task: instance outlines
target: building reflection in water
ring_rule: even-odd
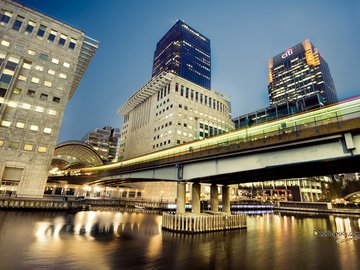
[[[161,231],[162,216],[138,213],[106,212],[93,212],[89,211],[74,214],[47,213],[0,212],[0,269],[122,269],[169,269],[175,266],[179,269],[238,269],[242,267],[250,269],[326,269],[359,269],[360,239],[338,243],[336,238],[313,236],[313,230],[339,232],[360,232],[360,218],[328,216],[307,216],[290,213],[267,213],[247,216],[248,228],[244,230],[226,231],[195,235],[174,233]]]

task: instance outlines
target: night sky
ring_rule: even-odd
[[[326,1],[307,0],[299,1],[246,1],[188,0],[183,1],[163,0],[79,0],[75,1],[53,0],[18,0],[21,2],[46,14],[83,30],[86,35],[100,41],[100,46],[72,99],[68,102],[59,136],[58,142],[82,138],[85,133],[95,128],[106,126],[121,127],[122,117],[117,114],[117,109],[137,90],[151,78],[153,54],[158,41],[167,32],[177,19],[181,19],[211,40],[212,60],[212,88],[231,96],[232,101],[233,117],[268,106],[267,80],[268,70],[267,64],[268,59],[308,38],[319,51],[328,64],[340,99],[360,94],[360,0]]]

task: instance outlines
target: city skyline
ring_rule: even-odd
[[[98,1],[87,1],[85,6],[82,1],[73,2],[71,10],[61,1],[45,2],[34,0],[20,2],[56,18],[67,22],[87,32],[91,36],[100,41],[100,49],[91,64],[77,92],[67,106],[58,142],[74,139],[80,139],[86,132],[99,126],[110,125],[116,127],[121,127],[122,117],[116,114],[117,109],[140,87],[151,78],[152,57],[156,47],[156,43],[177,20],[181,19],[210,39],[212,44],[212,88],[231,96],[233,117],[268,106],[267,79],[267,61],[274,55],[308,38],[318,47],[321,54],[328,62],[340,100],[358,94],[359,75],[355,68],[360,56],[354,52],[360,44],[359,30],[355,27],[360,21],[358,13],[360,6],[356,1],[349,1],[345,4],[318,2],[304,2],[301,6],[283,1],[268,3],[264,1],[257,1],[253,3],[237,3],[231,0],[221,5],[214,1],[184,2],[180,7],[175,3],[165,4],[164,0],[153,4],[145,1],[125,2],[119,3],[114,1],[105,6]],[[153,12],[164,16],[153,16]]]

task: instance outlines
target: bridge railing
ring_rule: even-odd
[[[283,123],[277,123],[276,125],[264,126],[264,128],[260,125],[254,126],[254,130],[249,127],[243,130],[243,133],[239,134],[223,139],[220,138],[214,142],[204,143],[196,147],[190,147],[185,150],[174,151],[166,154],[141,160],[141,161],[128,164],[133,165],[149,161],[154,161],[160,159],[164,159],[179,156],[186,154],[212,150],[222,146],[244,143],[272,137],[301,131],[309,128],[320,127],[332,123],[340,123],[343,121],[356,118],[360,118],[360,105],[351,108],[347,108],[341,111],[320,113],[320,114],[298,120],[284,119]]]

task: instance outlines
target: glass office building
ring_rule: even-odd
[[[289,102],[301,102],[307,109],[332,103],[337,101],[337,96],[335,87],[328,65],[311,42],[308,39],[303,42],[277,55],[269,60],[269,67],[268,86],[270,105],[278,105]]]
[[[211,89],[211,59],[210,40],[180,20],[178,20],[174,25],[161,39],[157,44],[154,55],[152,77],[155,77],[164,71],[171,72],[181,77],[207,89]]]

